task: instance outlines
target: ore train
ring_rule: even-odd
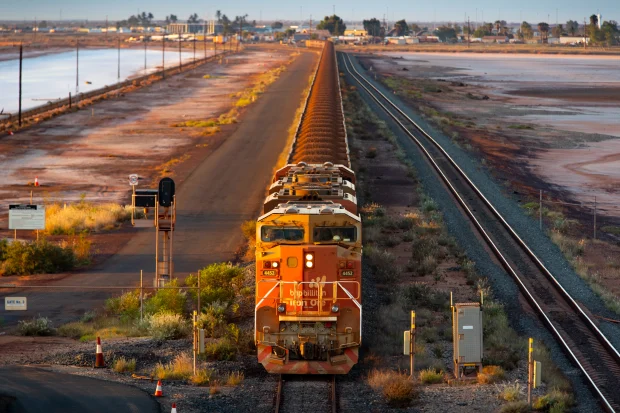
[[[345,374],[357,363],[361,341],[362,310],[361,287],[362,226],[357,207],[354,173],[351,169],[335,53],[332,42],[325,42],[308,100],[289,155],[288,164],[276,172],[263,206],[263,215],[257,219],[256,238],[256,284],[255,337],[259,362],[272,374]]]

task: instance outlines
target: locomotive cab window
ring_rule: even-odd
[[[313,242],[356,242],[357,228],[353,226],[350,227],[315,227],[313,231]]]
[[[304,241],[304,229],[297,227],[289,227],[267,226],[263,226],[261,229],[261,240],[264,242],[276,242],[299,241]]]

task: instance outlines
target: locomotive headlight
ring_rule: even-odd
[[[273,268],[278,268],[279,264],[277,261],[275,261],[271,263],[272,267]]]
[[[305,267],[309,269],[314,267],[314,254],[312,253],[306,253],[305,256]]]
[[[339,312],[339,306],[338,304],[333,304],[335,305],[332,305],[331,310],[334,314],[335,313]]]
[[[277,311],[280,313],[284,313],[286,310],[286,304],[282,303],[280,303],[277,308]]]

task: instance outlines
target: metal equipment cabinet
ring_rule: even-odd
[[[483,344],[482,310],[479,303],[457,303],[452,307],[453,319],[453,336],[454,372],[457,379],[462,378],[464,368],[469,367],[475,367],[478,371],[482,372]]]

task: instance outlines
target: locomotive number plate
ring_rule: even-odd
[[[275,270],[263,270],[263,275],[266,276],[275,276],[277,275],[277,271]]]
[[[352,270],[342,270],[341,272],[341,276],[352,276],[354,275],[354,271]]]

